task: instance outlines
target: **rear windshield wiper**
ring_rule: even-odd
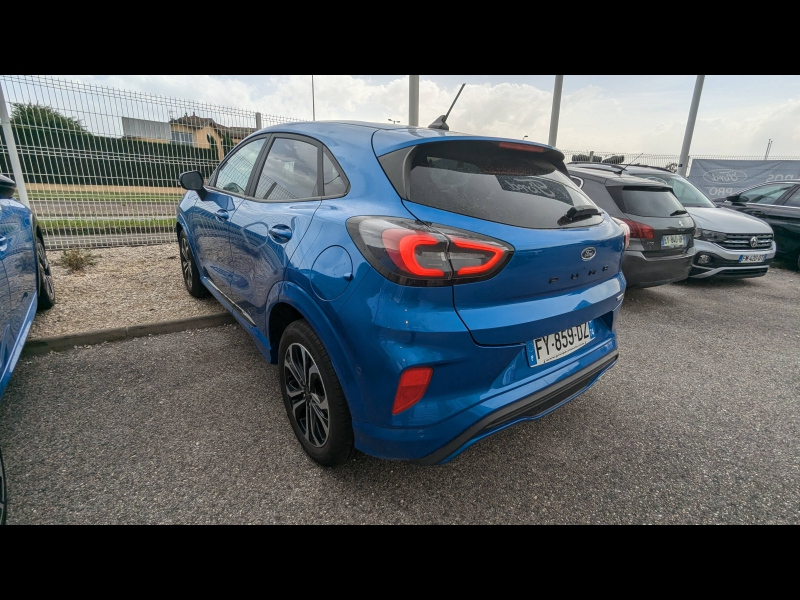
[[[682,214],[688,214],[688,211],[687,211],[683,209],[680,209],[670,214],[670,216],[676,216]]]
[[[581,206],[574,206],[567,211],[568,212],[558,220],[558,224],[562,226],[574,222],[589,218],[593,216],[598,216],[602,214],[597,207],[589,205],[585,205]]]

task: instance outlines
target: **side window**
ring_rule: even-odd
[[[347,190],[347,185],[343,178],[325,151],[323,155],[323,174],[324,196],[344,195]]]
[[[321,196],[318,190],[318,173],[317,164],[318,150],[317,146],[295,139],[277,138],[271,147],[258,181],[255,194],[255,198],[275,201],[301,199]]]
[[[788,184],[775,184],[763,186],[750,190],[740,195],[740,200],[748,203],[773,204],[782,196],[787,189],[791,188],[795,184],[792,183]]]
[[[783,204],[786,206],[796,207],[800,208],[800,188]]]
[[[216,178],[215,187],[230,192],[240,194],[244,194],[251,174],[257,159],[265,140],[262,138],[251,142],[235,150],[234,152],[221,168]]]

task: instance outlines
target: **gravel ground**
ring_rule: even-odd
[[[800,305],[797,301],[800,273],[774,268],[767,277],[736,282],[691,282],[628,292],[619,322],[620,362],[596,386],[576,400],[539,421],[515,426],[480,442],[445,466],[422,467],[363,456],[337,470],[322,469],[305,457],[288,424],[277,385],[277,370],[262,358],[248,335],[237,325],[133,340],[22,359],[0,406],[0,432],[9,485],[9,523],[787,523],[800,524],[800,366]]]
[[[83,272],[69,274],[66,268],[56,265],[62,252],[53,250],[48,251],[48,257],[52,263],[57,303],[51,310],[38,312],[28,338],[33,339],[142,324],[221,313],[225,309],[212,297],[197,299],[189,295],[183,283],[177,242],[152,246],[93,249],[92,254],[98,257],[96,265],[87,267]]]

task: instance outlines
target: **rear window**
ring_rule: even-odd
[[[677,211],[684,215],[685,210],[670,189],[650,187],[625,186],[621,191],[623,210],[628,214],[649,217],[670,217]]]
[[[413,202],[451,212],[498,223],[534,229],[554,229],[560,227],[558,222],[572,206],[594,205],[588,197],[576,187],[569,177],[562,173],[540,153],[517,149],[503,148],[498,142],[478,141],[453,141],[422,144],[414,148],[410,164],[408,198]],[[584,227],[602,222],[602,216],[594,216],[567,225]]]

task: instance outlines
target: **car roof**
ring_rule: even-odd
[[[440,140],[444,138],[454,141],[459,140],[480,140],[509,142],[529,146],[540,147],[560,154],[563,161],[563,155],[555,148],[546,144],[500,137],[475,135],[453,131],[411,126],[357,121],[321,121],[285,123],[267,127],[252,135],[264,132],[285,132],[309,135],[309,136],[335,138],[343,137],[348,139],[361,138],[367,133],[371,136],[380,131],[380,136],[373,137],[373,144],[376,155],[380,156],[395,150],[424,142]]]
[[[643,186],[664,187],[663,185],[649,179],[641,178],[618,169],[613,170],[609,169],[599,169],[592,167],[576,166],[573,162],[566,165],[570,175],[581,176],[579,177],[606,181],[610,183],[612,182],[619,185],[632,185]]]

